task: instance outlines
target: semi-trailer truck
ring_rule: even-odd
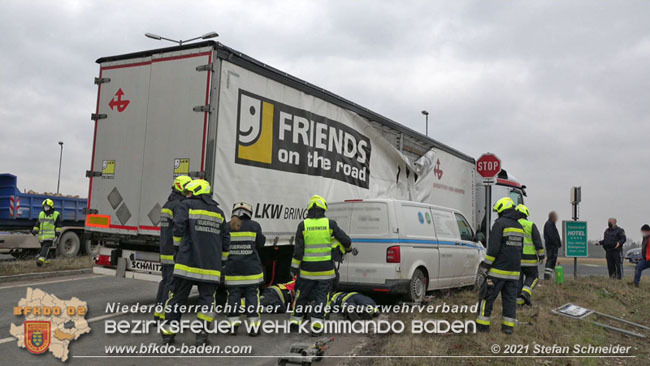
[[[90,168],[85,175],[90,179],[85,228],[88,240],[101,246],[94,272],[132,278],[158,280],[159,262],[158,250],[160,211],[176,175],[206,178],[212,185],[214,197],[228,215],[234,202],[244,201],[254,205],[254,219],[260,222],[268,240],[262,254],[267,282],[287,280],[297,224],[304,218],[309,197],[317,193],[332,201],[371,198],[410,200],[453,208],[463,213],[475,228],[480,223],[483,186],[476,176],[472,157],[333,93],[277,69],[217,42],[205,42],[99,58],[97,102],[94,114],[94,138]],[[524,188],[503,170],[498,183],[507,194],[521,197]],[[336,77],[335,69],[325,70]]]

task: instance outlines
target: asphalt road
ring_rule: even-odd
[[[216,358],[187,358],[177,354],[177,358],[167,356],[142,358],[128,357],[119,358],[105,354],[105,345],[124,345],[161,344],[161,340],[154,327],[150,334],[127,335],[105,335],[105,320],[150,320],[151,316],[130,314],[124,315],[106,314],[105,309],[108,302],[151,304],[155,302],[155,292],[157,284],[144,281],[124,279],[95,275],[81,276],[60,277],[48,279],[0,284],[0,331],[0,364],[12,359],[9,364],[32,365],[62,365],[49,351],[42,355],[31,355],[26,349],[17,347],[15,338],[11,337],[9,331],[11,322],[22,325],[24,318],[13,315],[12,309],[25,294],[27,287],[38,288],[65,300],[76,297],[88,303],[88,312],[86,316],[92,331],[71,343],[69,347],[71,357],[65,364],[72,365],[209,365],[277,365],[277,358],[273,356],[287,354],[291,344],[295,342],[313,341],[313,338],[298,334],[263,334],[258,337],[248,337],[243,326],[239,329],[239,336],[210,335],[211,344],[223,347],[230,345],[252,346],[252,353],[248,356],[232,356]],[[338,335],[331,344],[327,355],[347,355],[363,338],[356,335]],[[194,345],[194,335],[185,333],[177,336],[176,345],[185,344]],[[340,359],[328,358],[318,364],[323,366],[336,365]],[[272,319],[285,320],[289,315],[263,315],[263,319]],[[195,318],[188,313],[184,319]]]
[[[603,261],[597,260],[589,260],[584,261],[578,258],[578,276],[608,276],[607,266],[604,260]],[[573,276],[573,264],[574,260],[571,258],[558,258],[559,263],[563,268],[566,279]],[[634,265],[625,260],[624,265],[624,277],[634,276]],[[540,265],[539,269],[540,277],[543,277],[544,267]]]

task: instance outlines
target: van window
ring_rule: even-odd
[[[471,227],[467,222],[465,218],[461,214],[457,213],[455,213],[457,223],[460,234],[461,240],[472,241],[474,240],[474,235],[473,231]]]
[[[401,207],[401,213],[399,216],[400,233],[406,237],[419,238],[425,238],[430,239],[435,237],[435,230],[433,224],[433,220],[429,208],[414,205],[402,204]]]
[[[460,236],[457,223],[455,218],[451,212],[434,208],[430,211],[432,211],[433,220],[437,235],[438,239],[445,240],[443,239],[452,240],[459,240]]]
[[[389,229],[387,204],[382,202],[357,202],[353,203],[343,203],[330,205],[327,216],[336,221],[339,227],[349,235],[354,236],[364,236],[369,237],[386,235]]]

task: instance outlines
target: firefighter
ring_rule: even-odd
[[[260,305],[264,308],[273,307],[273,312],[284,313],[289,309],[293,299],[295,283],[295,279],[286,283],[270,286],[262,290],[260,298]]]
[[[490,318],[495,300],[501,294],[503,310],[502,314],[502,331],[507,334],[512,334],[516,321],[516,300],[518,293],[522,250],[524,238],[524,232],[516,214],[514,201],[507,196],[498,200],[493,208],[499,216],[493,226],[489,238],[487,252],[484,260],[480,265],[480,271],[479,275],[482,280],[477,322],[477,329],[482,332],[488,332],[490,327]]]
[[[332,312],[343,314],[349,321],[367,320],[371,320],[375,314],[376,302],[371,298],[357,292],[351,292],[347,293],[343,292],[336,292],[331,297],[329,303],[332,309]]]
[[[519,294],[517,300],[518,305],[524,305],[532,306],[531,298],[533,289],[539,281],[538,264],[544,261],[545,253],[541,236],[535,224],[528,220],[529,214],[528,208],[524,204],[520,204],[515,207],[519,217],[518,221],[524,229],[524,243],[521,264],[521,272],[519,282]]]
[[[296,233],[294,251],[291,267],[291,274],[298,276],[292,314],[290,320],[291,326],[299,326],[303,321],[307,304],[313,303],[311,310],[311,325],[312,335],[317,335],[322,331],[326,305],[335,275],[335,269],[332,257],[332,245],[334,240],[338,240],[346,251],[350,250],[351,241],[347,234],[339,228],[335,221],[326,217],[327,205],[326,201],[323,197],[316,195],[310,198],[306,219],[299,224]]]
[[[228,246],[229,238],[228,229],[224,222],[224,213],[212,198],[210,184],[202,179],[196,179],[186,184],[184,191],[188,198],[181,201],[181,207],[174,213],[173,226],[173,243],[180,243],[175,259],[172,285],[165,307],[165,321],[162,326],[163,342],[170,343],[174,342],[175,330],[173,324],[181,320],[181,316],[178,307],[184,305],[193,286],[198,286],[199,298],[197,304],[200,308],[197,317],[203,324],[203,328],[196,336],[196,345],[208,343],[207,325],[213,323],[216,314],[214,312],[215,292],[221,280],[222,258],[222,248]]]
[[[49,249],[51,248],[55,240],[60,236],[61,230],[61,218],[59,212],[54,210],[54,202],[50,199],[45,199],[42,203],[43,211],[39,212],[38,220],[35,224],[32,230],[32,235],[37,235],[41,244],[41,250],[36,263],[39,267],[50,262],[47,258]]]
[[[161,210],[160,229],[160,257],[162,278],[159,284],[156,298],[157,304],[161,307],[166,302],[169,291],[171,287],[173,277],[172,275],[174,267],[174,257],[178,249],[178,243],[174,243],[173,238],[173,224],[174,214],[181,206],[181,200],[186,197],[183,193],[185,186],[193,179],[187,176],[177,176],[174,180],[168,200],[163,206]],[[154,314],[154,318],[164,320],[164,309],[158,307]]]
[[[227,294],[228,311],[227,319],[231,327],[231,334],[236,335],[237,329],[240,324],[240,303],[242,296],[244,297],[247,322],[252,325],[260,325],[259,302],[259,287],[264,281],[264,273],[259,254],[265,243],[266,239],[259,223],[251,219],[253,212],[252,206],[244,202],[240,202],[233,205],[232,218],[229,224],[230,240],[229,246],[224,246],[223,252],[225,283]],[[250,336],[259,336],[259,331],[251,330]]]

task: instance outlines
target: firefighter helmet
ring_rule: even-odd
[[[308,209],[310,209],[315,206],[316,206],[326,211],[327,211],[327,204],[326,200],[322,197],[318,195],[315,195],[311,197],[309,202]]]
[[[42,204],[43,207],[48,206],[51,208],[54,208],[54,202],[50,199],[48,198],[43,201]]]
[[[184,189],[187,184],[193,180],[188,176],[182,175],[177,177],[174,180],[173,187],[176,191],[183,192]]]
[[[197,196],[201,195],[210,194],[211,190],[210,184],[206,180],[200,179],[195,179],[185,185],[184,191],[192,193],[193,196]]]
[[[493,208],[493,210],[497,212],[498,213],[500,213],[515,206],[514,201],[509,197],[503,197],[496,202]]]
[[[239,217],[240,216],[247,215],[252,218],[253,211],[252,207],[250,204],[243,202],[239,202],[235,204],[234,203],[232,214]]]
[[[529,216],[529,210],[525,205],[521,204],[520,204],[515,207],[515,208],[517,211],[523,214],[527,217]]]

